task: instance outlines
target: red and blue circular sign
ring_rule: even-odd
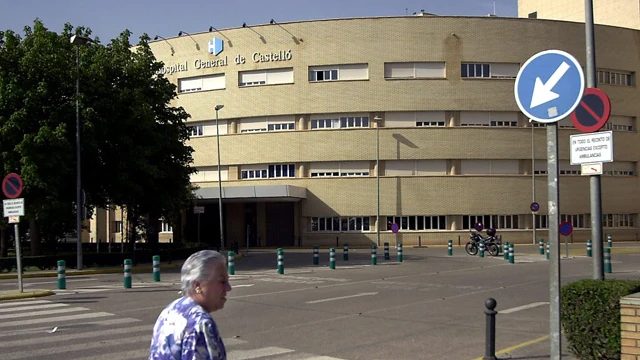
[[[20,196],[23,190],[23,182],[21,178],[18,174],[14,173],[10,173],[4,177],[2,184],[2,188],[4,195],[8,198],[12,199],[16,198]]]
[[[397,223],[393,223],[391,226],[391,230],[393,233],[397,233],[399,230],[399,225]]]
[[[573,227],[571,223],[569,222],[562,222],[559,226],[560,235],[561,234],[565,236],[569,236],[572,233],[573,229]]]
[[[530,210],[533,212],[537,212],[538,211],[540,207],[539,203],[535,202],[532,202],[530,206]]]
[[[609,97],[607,96],[605,92],[598,88],[587,88],[578,106],[570,116],[572,122],[577,129],[583,132],[588,133],[595,132],[601,129],[607,122],[609,118],[611,110],[611,105]]]

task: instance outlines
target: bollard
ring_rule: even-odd
[[[509,262],[510,264],[514,264],[515,263],[514,254],[514,244],[510,243],[509,244],[509,249],[508,247],[509,255]]]
[[[544,255],[545,254],[544,247],[544,242],[543,238],[540,238],[539,243],[539,253],[540,255]]]
[[[318,265],[319,263],[319,250],[317,245],[314,245],[313,250],[313,265]]]
[[[158,255],[156,255],[152,257],[153,263],[153,277],[154,281],[158,282],[161,281],[160,278],[160,256]]]
[[[372,245],[371,248],[371,265],[377,265],[377,247],[376,245]]]
[[[587,257],[592,257],[592,244],[591,239],[589,239],[587,240],[586,249],[586,253]]]
[[[403,262],[403,246],[400,242],[398,245],[397,243],[397,261],[399,262]]]
[[[503,245],[503,259],[508,261],[509,259],[509,242],[505,242]]]
[[[58,261],[57,262],[58,269],[57,282],[57,289],[61,290],[66,289],[66,263],[64,260],[60,260]]]
[[[386,260],[390,260],[389,249],[389,244],[390,243],[386,242],[384,244],[384,259]]]
[[[550,258],[550,246],[548,241],[546,244],[546,259],[549,260]]]
[[[495,315],[498,313],[494,310],[497,305],[496,299],[490,298],[485,301],[486,326],[485,343],[485,354],[482,360],[496,360],[495,351]]]
[[[335,269],[335,248],[330,248],[330,252],[329,265],[330,269]]]
[[[131,276],[132,266],[132,260],[130,259],[125,259],[124,262],[124,288],[132,288],[132,280]]]
[[[344,244],[343,249],[343,259],[344,261],[348,261],[349,256],[348,255],[348,244]]]
[[[612,240],[612,236],[611,234],[607,234],[607,238],[608,246],[611,247],[612,247],[613,243]]]
[[[452,240],[448,240],[448,256],[452,256],[453,254],[453,242]]]
[[[277,251],[277,270],[278,274],[284,274],[284,252],[282,248],[278,248]]]
[[[235,275],[235,253],[232,251],[228,251],[228,274],[231,275]]]
[[[611,255],[610,253],[611,249],[609,248],[605,248],[604,251],[604,272],[607,273],[612,273],[611,259]]]
[[[485,245],[484,240],[480,240],[479,245],[479,257],[482,258],[484,257],[485,247]]]

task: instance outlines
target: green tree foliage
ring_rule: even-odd
[[[65,231],[73,231],[75,224],[74,210],[76,182],[76,99],[79,104],[81,149],[82,186],[86,193],[87,205],[103,207],[111,203],[126,207],[132,216],[156,220],[162,216],[171,218],[190,200],[189,175],[194,171],[190,166],[193,148],[184,145],[189,135],[184,121],[190,116],[183,110],[169,105],[176,96],[176,87],[158,72],[163,65],[155,59],[148,45],[149,36],[144,34],[135,48],[129,43],[130,32],[126,30],[104,47],[97,38],[94,44],[77,47],[69,42],[71,35],[91,36],[90,30],[66,24],[61,34],[47,30],[41,20],[35,20],[33,26],[24,28],[24,38],[10,30],[0,34],[0,166],[4,173],[15,172],[22,176],[25,184],[24,195],[28,219],[33,220],[44,240],[51,240]],[[32,241],[32,251],[37,254],[39,241]],[[76,98],[76,82],[78,77],[80,92]],[[76,66],[76,51],[79,56],[79,66]]]

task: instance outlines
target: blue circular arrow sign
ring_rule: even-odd
[[[521,111],[532,120],[545,123],[553,123],[569,116],[579,104],[585,89],[584,73],[579,63],[572,55],[560,50],[547,50],[535,54],[523,64],[517,75],[514,87],[514,93],[516,102]]]

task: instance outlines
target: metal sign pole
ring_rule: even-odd
[[[17,222],[15,225],[14,223],[15,245],[16,257],[16,261],[18,276],[18,288],[20,293],[24,292],[23,291],[22,269],[21,252],[21,247],[19,233],[19,227]]]
[[[559,216],[560,212],[559,207],[558,166],[558,127],[556,122],[547,124],[547,161],[548,183],[548,203],[550,259],[549,265],[550,303],[550,335],[551,346],[550,351],[551,359],[556,360],[561,360],[561,332],[560,309],[561,304],[560,293],[561,284],[560,281],[560,254],[559,231]]]

